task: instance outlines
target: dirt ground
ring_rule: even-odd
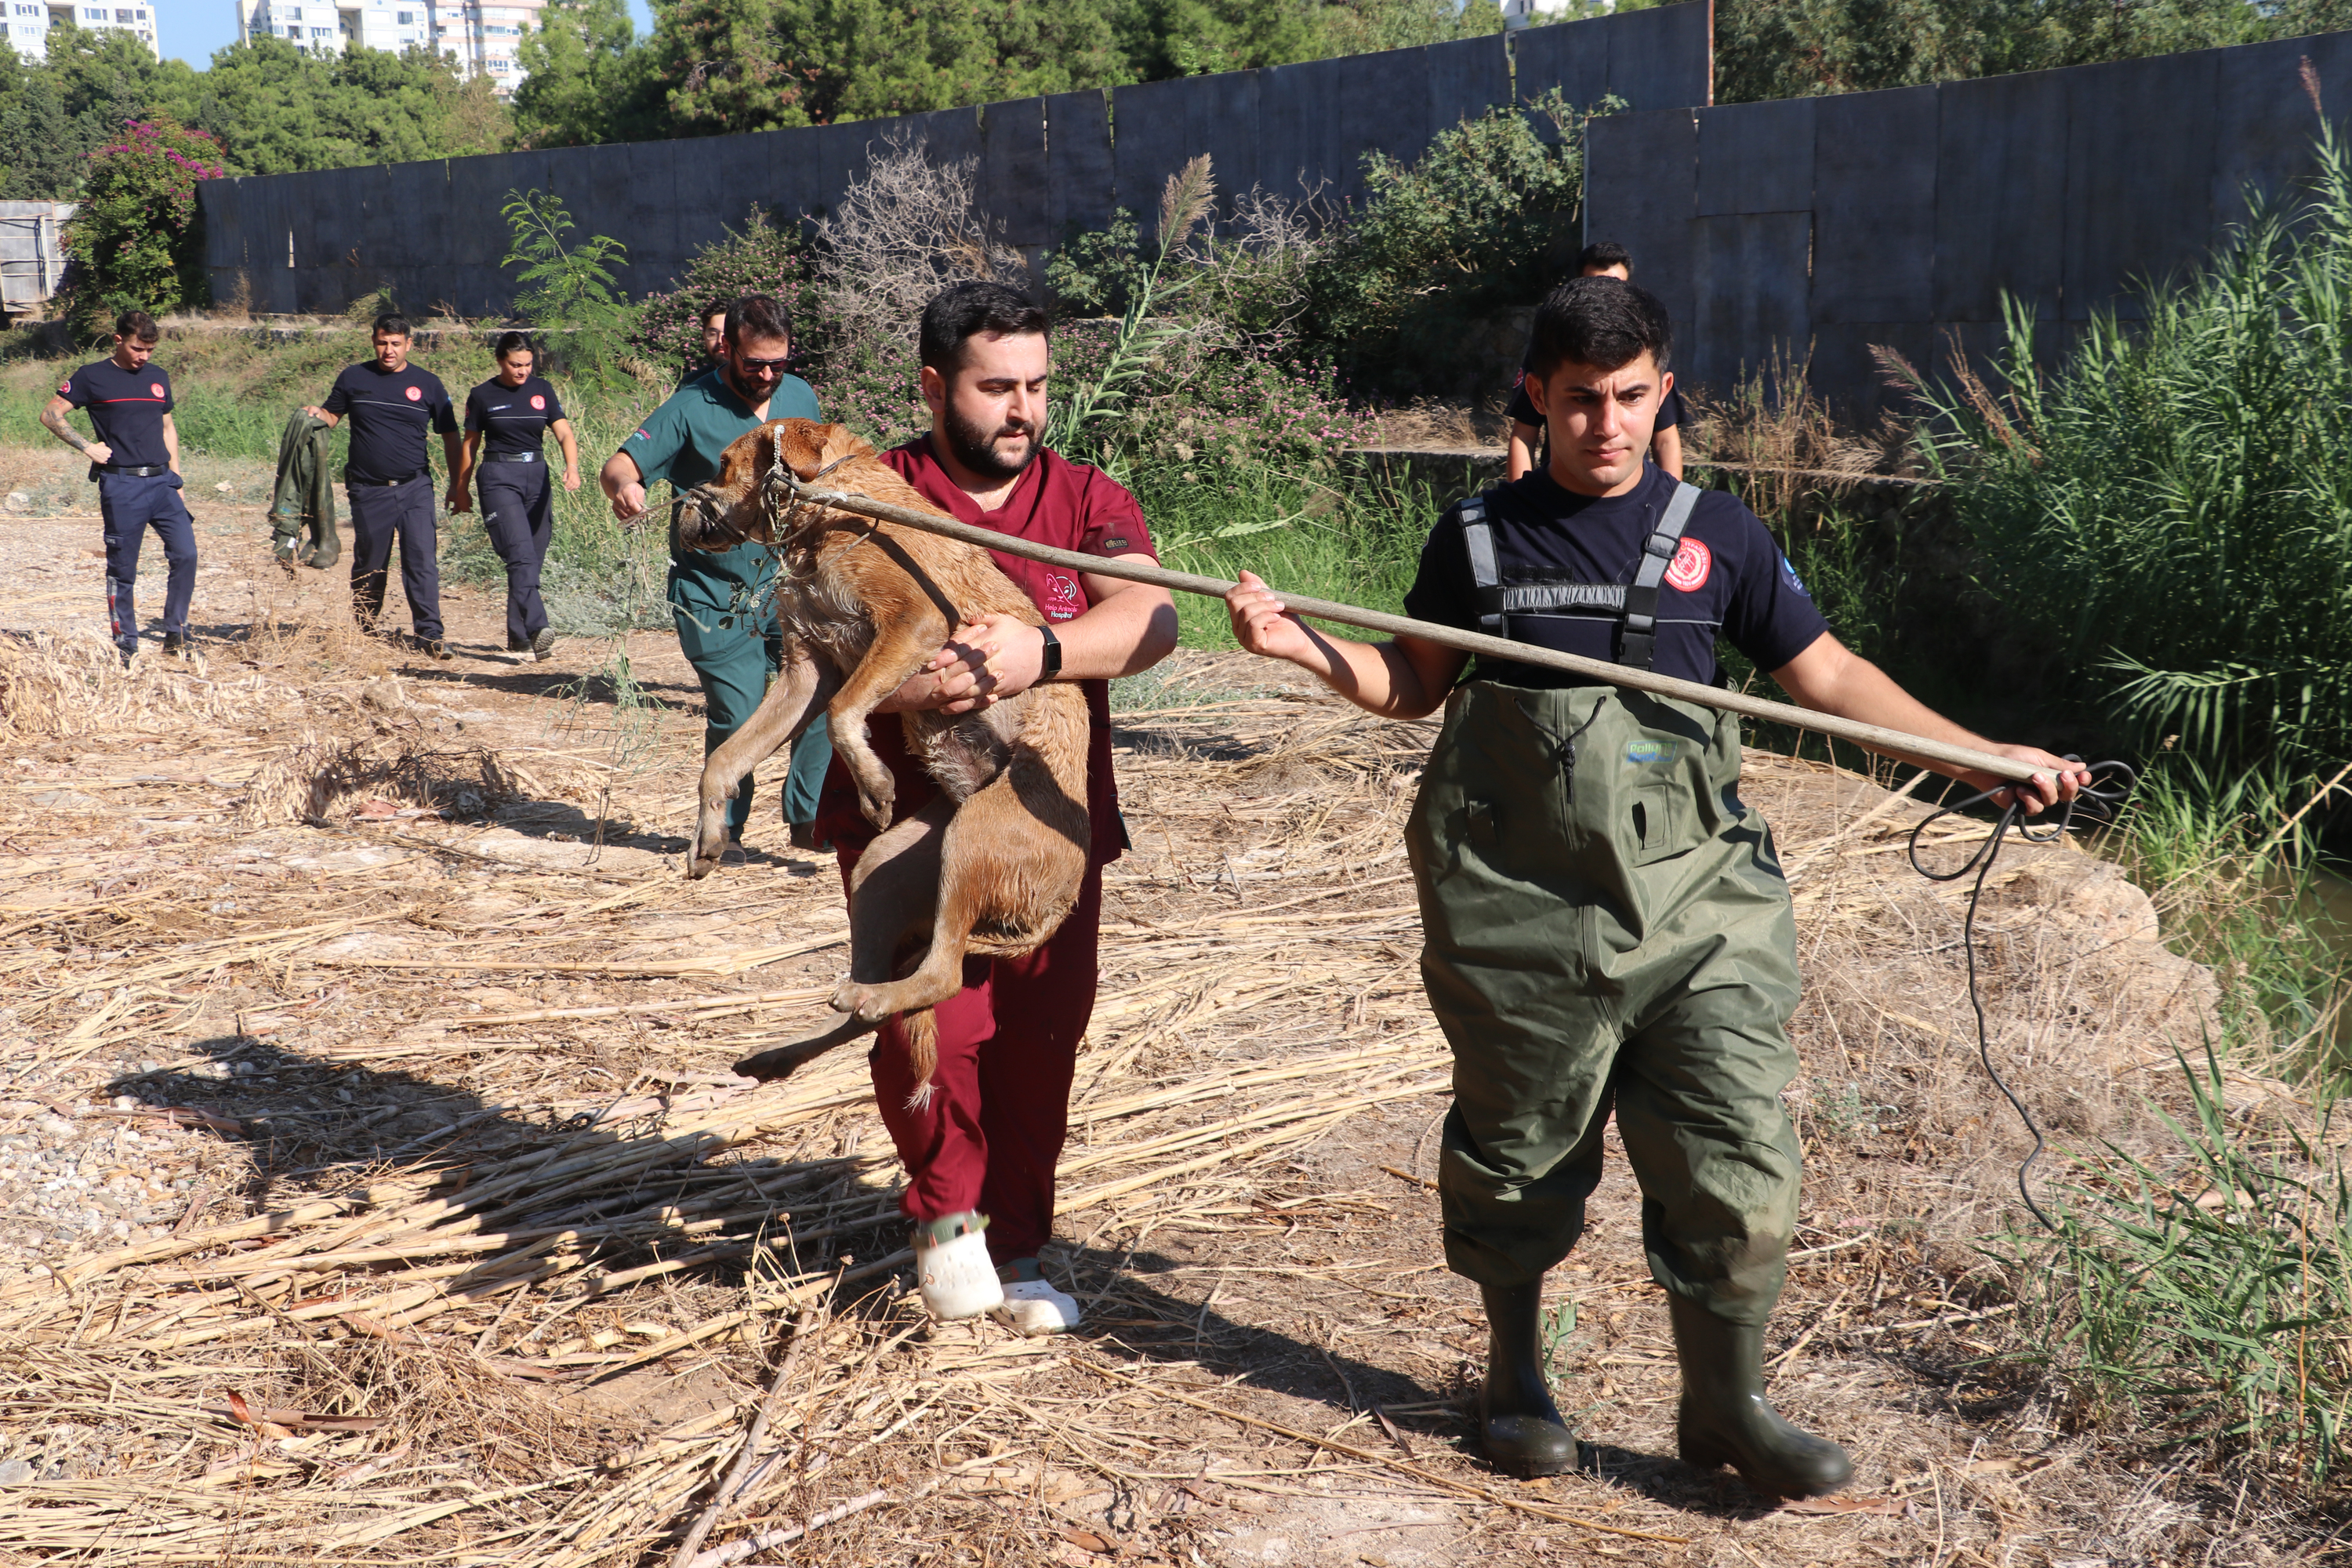
[[[268,560],[261,474],[192,464],[203,561],[194,663],[120,668],[104,646],[97,521],[75,514],[63,455],[9,452],[0,476],[28,499],[0,522],[0,1558],[82,1563],[662,1563],[714,1496],[727,1508],[695,1562],[950,1564],[1849,1563],[2273,1563],[2318,1554],[2306,1526],[2236,1485],[2088,1429],[2003,1356],[2017,1338],[1979,1249],[2022,1221],[2011,1184],[2027,1142],[1977,1068],[1957,945],[1959,895],[1905,868],[1899,835],[1919,813],[1856,774],[1754,755],[1745,793],[1776,826],[1796,892],[1809,995],[1792,1026],[1804,1070],[1789,1095],[1809,1156],[1804,1226],[1771,1346],[1774,1399],[1854,1451],[1856,1485],[1827,1503],[1777,1508],[1673,1458],[1673,1352],[1641,1252],[1638,1196],[1615,1150],[1589,1235],[1552,1283],[1572,1311],[1553,1363],[1587,1450],[1579,1473],[1534,1484],[1494,1477],[1466,1443],[1484,1340],[1474,1292],[1440,1265],[1431,1183],[1449,1061],[1417,990],[1418,930],[1399,831],[1431,727],[1380,724],[1238,657],[1188,653],[1118,691],[1117,758],[1134,848],[1108,875],[1101,999],[1081,1060],[1050,1269],[1086,1307],[1078,1334],[1023,1342],[987,1323],[931,1326],[908,1290],[895,1163],[853,1050],[781,1085],[749,1087],[727,1064],[820,1022],[845,927],[835,868],[786,849],[769,770],[742,865],[684,879],[699,726],[697,687],[667,633],[627,637],[627,666],[658,710],[615,703],[612,645],[568,640],[544,666],[505,653],[496,598],[448,592],[452,665],[355,635],[335,574],[285,579]],[[2149,1105],[2213,994],[2210,978],[2158,946],[2147,901],[2101,861],[2065,846],[2007,854],[1982,921],[1995,1052],[2062,1148],[2108,1138],[2165,1156]],[[2293,1115],[2276,1085],[2231,1075],[2241,1116]],[[150,545],[142,605],[160,609],[162,559]]]

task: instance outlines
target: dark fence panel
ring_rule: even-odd
[[[1937,89],[1939,113],[1934,286],[1926,321],[1997,321],[2003,291],[2031,304],[2037,318],[2054,321],[2061,313],[2063,236],[2068,195],[2066,163],[2056,152],[2065,144],[2066,84],[2063,73],[2036,73],[1949,84]]]
[[[1871,94],[1699,109],[1690,136],[1669,116],[1625,115],[1594,124],[1590,143],[1585,234],[1626,242],[1643,278],[1676,313],[1685,377],[1718,395],[1775,359],[1808,363],[1811,384],[1850,417],[1874,417],[1885,395],[1873,348],[1882,344],[1932,371],[1953,343],[1979,359],[1996,345],[2004,294],[2025,302],[2042,325],[2034,347],[2045,363],[2063,353],[2095,313],[2138,314],[2137,288],[2197,266],[2247,212],[2247,190],[2276,196],[2309,174],[2319,120],[2300,77],[2303,60],[2352,108],[2352,33]]]
[[[1047,172],[1045,99],[1034,98],[988,105],[983,120],[979,198],[984,210],[1003,225],[1006,238],[1016,247],[1050,244],[1053,232],[1048,220],[1046,197]]]
[[[1636,258],[1640,283],[1661,299],[1685,336],[1696,301],[1689,235],[1698,165],[1696,113],[1690,109],[1668,109],[1609,117],[1593,122],[1588,134],[1587,239],[1615,239]]]
[[[1933,86],[1820,100],[1815,125],[1812,321],[1816,324],[1925,320],[1932,313],[1938,156],[1937,95]]]
[[[1499,34],[1425,47],[1423,51],[1428,79],[1427,121],[1433,134],[1484,113],[1489,107],[1511,100],[1511,60],[1505,35]]]
[[[1124,205],[1150,225],[1166,176],[1207,152],[1223,201],[1255,185],[1296,198],[1304,185],[1337,201],[1360,199],[1366,153],[1416,158],[1435,132],[1513,99],[1514,68],[1521,100],[1558,84],[1581,103],[1614,91],[1639,109],[1701,104],[1706,82],[1706,6],[1685,4],[1452,44],[1093,92],[769,133],[488,156],[361,171],[206,182],[198,193],[206,216],[206,262],[217,296],[233,295],[243,274],[258,310],[340,310],[356,291],[385,284],[402,300],[495,314],[511,303],[512,279],[499,268],[507,237],[497,210],[509,188],[549,188],[562,197],[583,235],[610,234],[630,247],[624,286],[638,296],[668,288],[696,251],[743,223],[755,201],[786,222],[826,216],[891,136],[919,137],[935,163],[976,159],[982,201],[1018,246],[1053,245],[1071,223],[1099,228]],[[296,263],[284,265],[289,234]]]
[[[1610,35],[1620,20],[1612,17],[1530,27],[1507,35],[1518,100],[1528,102],[1555,87],[1562,91],[1570,102],[1582,107],[1596,104],[1609,93]],[[1688,100],[1686,105],[1704,102],[1703,95]]]
[[[1095,231],[1108,226],[1115,203],[1116,172],[1110,134],[1109,96],[1100,91],[1083,91],[1050,96],[1046,102],[1049,243],[1058,243],[1069,226]]]

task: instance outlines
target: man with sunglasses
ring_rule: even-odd
[[[773,297],[750,294],[727,307],[722,363],[687,384],[649,416],[601,469],[600,481],[617,519],[632,523],[647,512],[647,486],[667,479],[677,496],[718,476],[724,450],[735,440],[772,418],[823,418],[810,385],[785,371],[792,351],[790,316]],[[684,652],[698,676],[706,699],[706,756],[751,717],[781,662],[782,646],[770,591],[775,565],[766,545],[749,542],[723,552],[685,549],[677,543],[674,501],[667,597]],[[808,771],[803,815],[795,816],[788,797],[786,817],[797,826],[814,820],[815,785],[831,753],[822,723],[812,726],[794,751],[794,778]],[[747,777],[728,807],[729,838],[740,844],[755,781]]]

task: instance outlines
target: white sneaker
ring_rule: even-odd
[[[918,1280],[923,1301],[935,1319],[948,1321],[971,1318],[1003,1307],[1006,1297],[988,1251],[983,1230],[967,1227],[946,1241],[929,1241],[919,1226],[914,1243]]]
[[[1002,1285],[1003,1302],[992,1314],[1020,1333],[1033,1337],[1069,1331],[1080,1325],[1080,1308],[1075,1299],[1041,1279]]]

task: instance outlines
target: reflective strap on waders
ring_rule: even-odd
[[[1477,630],[1488,636],[1506,637],[1499,573],[1490,526],[1487,521],[1485,496],[1466,498],[1457,505],[1468,563],[1480,612]]]
[[[1679,546],[1680,539],[1700,493],[1694,485],[1680,482],[1655,531],[1647,539],[1633,584],[1625,592],[1617,662],[1628,668],[1645,670],[1651,668],[1654,647],[1659,585]]]

